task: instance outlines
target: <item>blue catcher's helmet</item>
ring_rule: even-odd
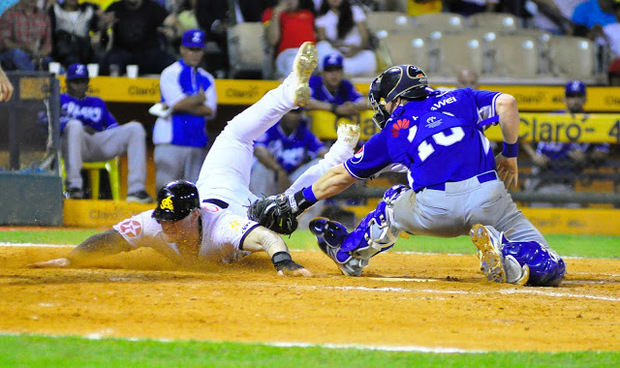
[[[387,69],[374,79],[371,85],[370,90],[368,95],[369,101],[375,113],[373,117],[374,122],[382,130],[390,115],[385,109],[385,104],[399,97],[410,99],[418,99],[426,97],[428,93],[427,89],[428,83],[425,73],[419,68],[413,65],[409,65],[405,64],[391,67]]]

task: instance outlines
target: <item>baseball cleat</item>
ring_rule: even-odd
[[[358,142],[360,135],[360,126],[356,124],[351,124],[342,122],[338,124],[337,133],[337,142],[342,142],[353,150],[356,146]]]
[[[317,58],[317,52],[314,43],[310,42],[304,42],[299,48],[293,64],[293,69],[287,80],[293,90],[293,100],[296,105],[302,107],[308,103],[310,96],[310,90],[308,81],[314,70],[318,65]]]
[[[478,248],[478,254],[481,264],[481,271],[486,275],[488,280],[500,283],[506,283],[506,273],[502,261],[502,257],[499,248],[499,239],[492,234],[491,231],[481,224],[475,224],[470,231],[470,237],[473,243]]]
[[[362,268],[369,263],[364,264],[364,261],[353,257],[349,254],[344,253],[338,254],[340,247],[349,234],[344,226],[337,222],[331,221],[322,217],[317,217],[310,221],[309,226],[310,231],[316,236],[319,247],[327,256],[335,262],[343,274],[350,276],[360,276],[362,272]]]

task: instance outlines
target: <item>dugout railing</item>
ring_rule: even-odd
[[[59,119],[60,99],[60,89],[59,82],[52,74],[40,72],[6,72],[8,77],[14,87],[14,92],[10,101],[0,104],[0,146],[0,220],[0,224],[39,225],[62,225],[62,184],[59,171],[60,147]]]

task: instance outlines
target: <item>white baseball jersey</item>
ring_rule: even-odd
[[[238,248],[252,228],[259,226],[256,222],[235,214],[212,203],[202,203],[201,209],[202,229],[202,237],[199,252],[199,257],[211,260],[217,260],[223,263],[233,262],[251,253]],[[166,257],[178,261],[182,259],[176,243],[170,243],[166,241],[161,225],[151,217],[153,210],[149,210],[124,220],[112,227],[135,249],[142,247],[150,247]]]
[[[257,197],[249,189],[251,167],[253,160],[253,143],[288,112],[295,106],[288,92],[282,85],[264,95],[260,100],[233,118],[218,136],[203,163],[199,178],[196,184],[201,201],[202,235],[199,256],[205,258],[213,257],[224,263],[232,262],[251,253],[240,249],[247,234],[259,224],[247,218],[247,208]],[[135,248],[150,247],[171,258],[181,258],[176,244],[166,242],[161,226],[151,216],[153,210],[149,210],[118,223],[113,228],[117,231]],[[352,150],[346,144],[340,145],[336,142],[325,157],[303,174],[289,189],[294,192],[315,182],[323,173],[352,156]]]

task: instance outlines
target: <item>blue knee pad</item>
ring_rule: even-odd
[[[396,236],[394,236],[395,230],[391,229],[386,214],[387,207],[403,193],[410,189],[406,186],[402,185],[395,185],[386,191],[381,202],[380,201],[375,210],[371,211],[347,237],[344,241],[338,253],[339,257],[343,253],[350,254],[349,252],[356,251],[367,254],[369,258],[394,246]],[[386,226],[387,229],[379,234],[379,226]],[[370,250],[370,245],[374,242],[375,246],[375,251]],[[378,244],[381,249],[376,249]]]
[[[548,250],[539,243],[535,241],[521,242],[513,242],[507,241],[503,243],[502,253],[504,256],[511,255],[522,265],[527,264],[530,270],[530,274],[528,284],[536,286],[557,286],[564,277],[566,269],[564,261],[561,258],[551,254]]]

